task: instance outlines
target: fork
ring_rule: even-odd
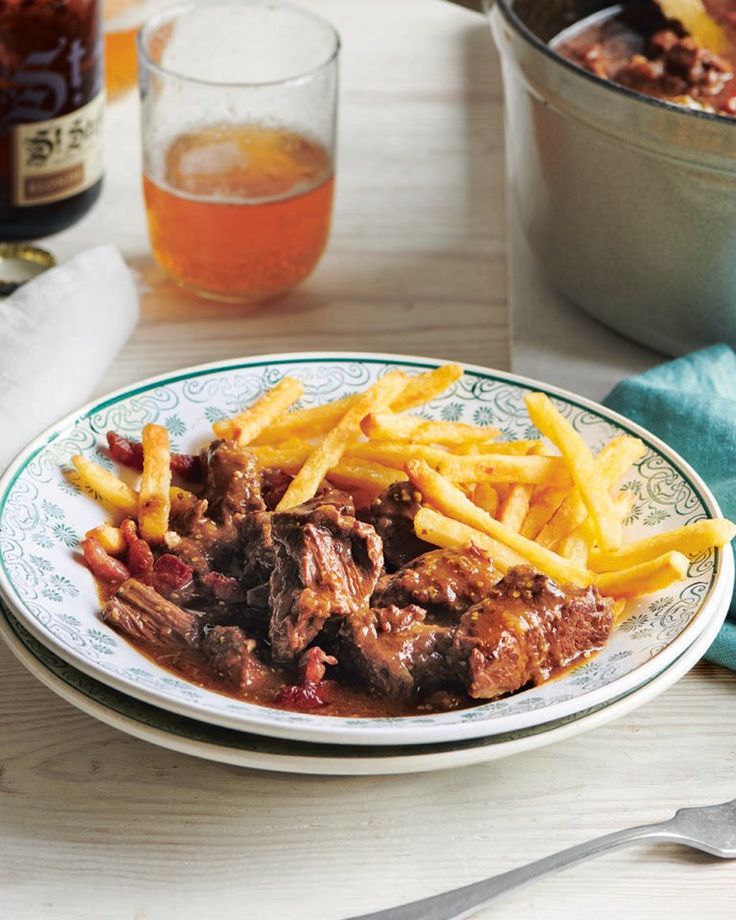
[[[713,856],[728,859],[736,859],[736,799],[719,805],[681,809],[668,821],[621,830],[569,848],[518,868],[470,885],[394,908],[352,918],[348,920],[463,920],[481,908],[510,891],[553,872],[605,853],[618,847],[647,841],[679,844],[702,851]]]

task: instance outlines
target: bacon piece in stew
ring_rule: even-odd
[[[138,536],[137,526],[132,519],[126,519],[121,525],[121,529],[128,544],[127,555],[127,564],[132,576],[142,580],[147,580],[154,568],[154,558],[153,553],[148,543]]]
[[[112,431],[108,431],[106,436],[111,457],[118,462],[126,466],[139,470],[143,470],[143,449],[141,443],[124,437]],[[173,473],[190,480],[202,480],[202,467],[200,457],[192,455],[171,453],[170,466]]]
[[[276,699],[277,704],[294,710],[306,711],[328,705],[332,700],[332,682],[324,680],[327,666],[336,666],[338,662],[335,657],[327,654],[320,647],[311,647],[301,657],[298,664],[299,678],[299,683],[282,688]]]
[[[213,570],[202,578],[202,582],[210,591],[216,600],[228,603],[244,603],[246,593],[240,582],[236,578]]]
[[[165,597],[182,589],[192,582],[193,574],[193,568],[171,553],[167,553],[157,558],[153,566],[152,579],[153,587]]]
[[[131,576],[127,567],[121,562],[108,554],[101,545],[93,537],[87,537],[81,544],[86,565],[95,576],[105,583],[123,582]]]

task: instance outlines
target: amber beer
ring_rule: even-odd
[[[210,0],[166,8],[145,23],[139,36],[144,195],[152,250],[158,262],[177,283],[203,296],[231,302],[258,302],[297,286],[314,269],[327,243],[333,196],[339,38],[332,26],[309,12],[273,1],[245,3],[240,0]]]
[[[263,299],[293,287],[313,270],[324,249],[329,231],[334,186],[330,156],[321,145],[289,130],[249,124],[209,126],[178,136],[165,153],[163,181],[144,175],[144,191],[151,242],[157,260],[173,277],[194,290],[217,294],[226,299]]]
[[[105,32],[105,82],[108,101],[115,100],[134,88],[137,82],[136,38],[138,27],[133,27],[125,30]]]
[[[153,5],[152,0],[104,0],[103,6],[104,12],[105,82],[107,101],[114,101],[134,88],[137,83],[137,62],[136,39],[141,26],[147,17]]]

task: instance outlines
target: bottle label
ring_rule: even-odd
[[[14,205],[29,206],[51,203],[71,197],[94,185],[103,174],[103,155],[102,120],[104,95],[101,91],[97,96],[84,106],[68,114],[48,120],[15,125],[13,129],[14,171]]]

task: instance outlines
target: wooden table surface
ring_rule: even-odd
[[[40,686],[0,647],[0,919],[115,920],[214,918],[225,920],[333,920],[460,886],[609,830],[666,817],[679,805],[715,802],[736,796],[736,675],[704,663],[662,696],[621,721],[556,746],[487,765],[433,774],[375,778],[321,778],[262,773],[201,762],[127,737],[80,713]],[[509,360],[505,291],[501,90],[496,57],[483,20],[469,12],[432,0],[300,0],[333,19],[344,38],[338,197],[332,242],[317,272],[301,289],[277,303],[246,310],[206,304],[168,284],[149,256],[139,189],[136,102],[130,98],[109,108],[108,181],[102,202],[88,218],[48,244],[62,258],[101,240],[115,241],[141,278],[143,317],[138,331],[110,370],[100,390],[194,362],[297,348],[369,349],[430,355],[506,368]],[[723,918],[736,914],[736,867],[668,847],[640,847],[582,866],[518,893],[479,915],[490,918]]]

